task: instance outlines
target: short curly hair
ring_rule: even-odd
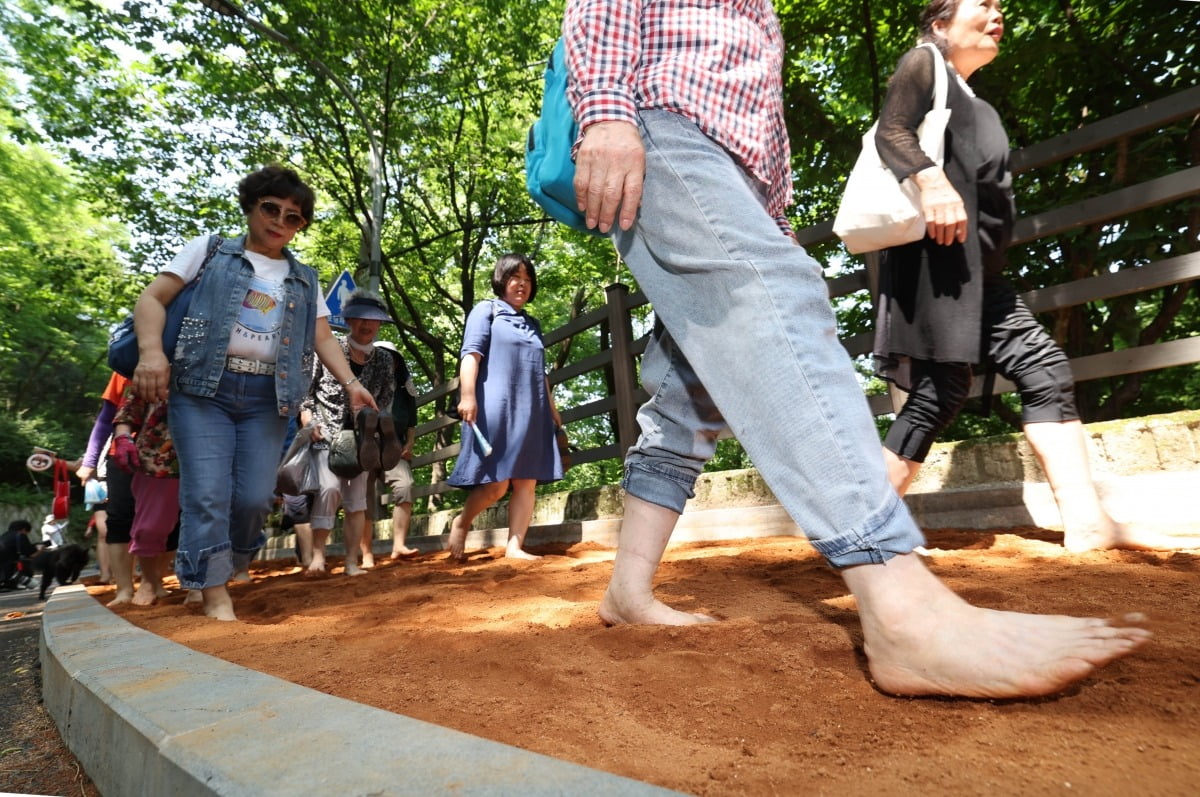
[[[315,201],[315,194],[296,172],[279,164],[270,164],[242,178],[238,185],[238,200],[243,213],[248,215],[256,208],[260,199],[267,196],[290,199],[300,207],[301,214],[307,223],[312,223]]]

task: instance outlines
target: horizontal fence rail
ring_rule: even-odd
[[[645,295],[618,284],[606,288],[606,303],[543,335],[547,347],[581,336],[598,335],[599,351],[549,372],[551,387],[588,374],[603,373],[612,393],[560,410],[565,425],[606,415],[616,442],[572,453],[576,465],[621,457],[637,438],[636,409],[647,398],[636,377],[636,362],[647,345],[647,336],[633,337],[633,311],[648,304]],[[1060,234],[1080,227],[1111,222],[1142,210],[1200,195],[1200,165],[1019,219],[1014,228],[1014,246]],[[1015,174],[1027,172],[1200,114],[1200,90],[1200,85],[1014,152],[1011,160]],[[1200,253],[1188,253],[1140,266],[1027,292],[1022,296],[1033,312],[1046,312],[1200,280]],[[1077,382],[1200,363],[1200,336],[1076,357],[1070,361]],[[870,289],[869,269],[863,268],[827,280],[832,301]],[[459,443],[447,443],[412,459],[414,469],[445,462],[459,454]],[[418,438],[445,434],[458,422],[435,411],[433,418],[416,426]],[[834,238],[830,220],[796,231],[802,245],[821,243]],[[852,357],[871,353],[873,332],[847,336],[840,342]],[[457,387],[457,378],[418,397],[418,407],[439,406]],[[893,412],[892,397],[877,394],[868,398],[873,413],[881,415]],[[414,487],[417,498],[442,493],[453,489],[443,481]],[[997,375],[991,388],[994,393],[1013,391],[1013,385]],[[979,376],[972,385],[971,396],[982,395],[986,377]]]

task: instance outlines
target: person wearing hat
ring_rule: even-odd
[[[343,532],[346,553],[344,571],[346,575],[362,575],[365,571],[359,565],[360,546],[367,520],[368,481],[373,473],[394,467],[403,450],[390,415],[365,408],[356,416],[348,405],[343,385],[320,363],[316,363],[308,395],[301,404],[301,424],[313,426],[313,441],[332,440],[340,430],[358,427],[360,462],[368,466],[358,476],[331,481],[316,494],[311,514],[313,553],[306,572],[311,576],[326,572],[325,548],[340,505],[344,511]],[[342,314],[349,328],[349,335],[338,337],[354,377],[371,395],[379,407],[388,407],[392,403],[395,387],[395,368],[393,355],[375,344],[380,326],[392,320],[380,296],[359,288],[351,294],[343,307]]]

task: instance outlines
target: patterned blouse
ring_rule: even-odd
[[[134,396],[131,384],[124,389],[121,405],[114,418],[114,427],[118,424],[128,424],[132,429],[143,472],[155,478],[179,478],[178,460],[168,426],[168,411],[167,402],[147,402]]]
[[[308,394],[301,405],[301,411],[310,411],[319,422],[323,436],[329,440],[338,430],[352,428],[353,421],[344,388],[337,379],[316,359],[313,377]],[[365,364],[359,365],[351,359],[347,338],[338,335],[340,344],[353,373],[370,393],[380,408],[390,407],[395,391],[395,360],[391,353],[380,347],[375,347]]]

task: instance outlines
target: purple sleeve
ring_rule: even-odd
[[[112,432],[113,422],[117,409],[116,405],[109,401],[105,400],[96,418],[82,463],[84,467],[95,468],[99,461],[102,447]]]

